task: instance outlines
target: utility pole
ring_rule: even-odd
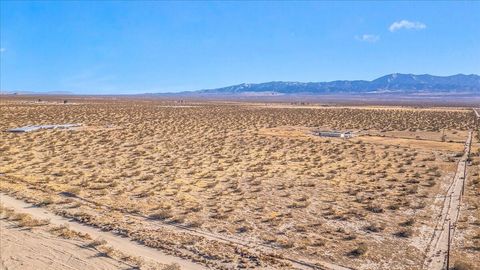
[[[451,226],[451,221],[449,221],[448,232],[448,242],[447,251],[446,266],[446,270],[449,270],[450,269],[449,265],[450,249],[450,242],[451,234],[450,236]]]

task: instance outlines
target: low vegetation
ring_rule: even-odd
[[[434,214],[442,203],[436,196],[442,193],[453,175],[468,129],[473,125],[472,111],[457,109],[433,109],[352,107],[292,108],[278,106],[266,107],[256,104],[184,103],[180,106],[171,101],[81,100],[71,105],[38,105],[11,100],[0,105],[0,114],[4,115],[0,128],[5,129],[29,124],[82,123],[84,127],[74,130],[47,130],[23,134],[0,133],[1,146],[0,171],[3,175],[1,191],[31,200],[62,215],[124,235],[150,246],[201,262],[213,268],[273,266],[277,268],[290,267],[282,258],[294,258],[307,261],[325,260],[352,266],[391,264],[391,269],[413,269],[422,264],[422,254],[435,225]],[[340,130],[355,130],[360,135],[349,140],[311,136],[311,130],[319,127]],[[69,235],[65,228],[53,231],[59,235]],[[440,140],[446,129],[447,141]],[[250,243],[243,248],[237,243]],[[399,255],[392,258],[392,251]]]

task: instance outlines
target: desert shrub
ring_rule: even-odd
[[[79,195],[81,191],[82,190],[78,187],[72,187],[63,192],[61,194],[65,196],[74,197]]]
[[[394,204],[390,204],[387,208],[390,210],[397,210],[401,207],[397,204],[395,202]]]
[[[88,243],[87,247],[95,248],[100,246],[103,245],[107,244],[107,241],[103,239],[99,238],[98,238],[94,240],[89,243]]]
[[[383,208],[381,206],[373,204],[371,204],[367,206],[366,205],[365,209],[371,212],[376,213],[381,213],[383,212]]]
[[[73,239],[77,238],[90,240],[91,238],[89,234],[80,233],[70,229],[67,225],[62,225],[58,226],[55,226],[49,229],[50,232],[60,237],[67,239]]]
[[[362,228],[365,230],[369,232],[380,232],[384,230],[384,226],[379,224],[372,223]]]
[[[412,226],[415,222],[414,218],[410,218],[398,224],[401,226],[406,227]]]
[[[277,243],[281,248],[286,249],[292,248],[294,246],[294,242],[290,239],[281,239],[277,241]]]
[[[353,240],[357,238],[355,234],[351,233],[348,234],[344,236],[346,237],[342,237],[344,238],[342,239],[348,241]]]
[[[317,247],[324,246],[326,244],[325,240],[320,238],[318,238],[311,240],[310,245],[310,246]]]
[[[149,215],[149,217],[150,219],[163,220],[170,218],[173,216],[170,210],[166,209],[163,209]]]
[[[166,265],[166,266],[161,269],[163,270],[181,270],[180,264],[179,266],[177,263],[171,263],[173,264]]]
[[[411,229],[401,229],[393,234],[395,235],[395,236],[403,238],[407,238],[411,236],[412,236],[413,232]]]
[[[15,221],[17,222],[20,227],[25,227],[29,228],[33,227],[42,226],[48,225],[51,222],[47,219],[37,219],[32,217],[31,215],[23,213],[18,213],[10,217],[10,220]]]
[[[366,254],[366,253],[368,249],[367,245],[364,243],[359,243],[356,248],[350,251],[347,255],[351,257],[358,257],[362,255]]]

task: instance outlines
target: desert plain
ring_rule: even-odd
[[[55,247],[64,245],[64,251],[73,256],[58,256],[57,268],[122,269],[444,269],[448,260],[445,248],[449,243],[448,264],[454,269],[478,269],[480,250],[480,150],[478,120],[474,108],[462,107],[355,105],[270,103],[99,97],[62,98],[58,97],[2,96],[0,103],[0,127],[1,261],[1,269],[28,269],[24,266],[35,264],[26,253],[43,258],[55,253]],[[69,129],[45,129],[22,133],[7,132],[8,129],[31,125],[72,124],[81,124]],[[353,132],[353,138],[322,137],[315,134],[316,130]],[[23,239],[23,246],[15,246],[12,239]],[[133,244],[125,250],[126,241]]]

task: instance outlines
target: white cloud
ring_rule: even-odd
[[[7,50],[4,48],[0,48],[0,52],[5,52]]]
[[[380,38],[380,36],[371,34],[362,34],[364,35],[356,36],[355,35],[355,39],[356,39],[360,41],[373,43],[377,42]]]
[[[414,22],[406,20],[400,20],[402,21],[397,21],[391,24],[389,28],[390,33],[391,32],[394,32],[401,29],[410,29],[419,30],[427,28],[425,27],[427,26],[423,23],[419,22]]]

